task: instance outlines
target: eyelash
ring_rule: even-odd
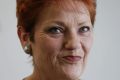
[[[65,30],[61,27],[57,26],[53,26],[47,29],[47,33],[49,33],[53,35],[61,35],[65,33]],[[79,28],[78,33],[78,34],[86,36],[87,34],[88,36],[88,31],[89,33],[91,28],[88,26],[83,26]]]
[[[79,31],[81,33],[85,33],[90,31],[90,27],[88,26],[84,26],[80,28]]]
[[[64,32],[64,30],[60,27],[54,26],[50,28],[46,31],[52,34],[60,34]]]

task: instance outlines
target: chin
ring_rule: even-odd
[[[68,65],[63,67],[63,71],[65,75],[68,80],[79,80],[81,76],[83,71],[83,67],[82,66],[74,65]]]

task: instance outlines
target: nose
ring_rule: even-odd
[[[80,38],[76,33],[72,33],[74,34],[70,34],[66,36],[65,41],[65,49],[70,50],[74,50],[79,49],[81,45]]]

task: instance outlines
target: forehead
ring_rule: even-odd
[[[85,14],[87,10],[88,12],[87,8],[81,0],[56,0],[52,3],[55,5],[51,5],[52,8],[66,11],[79,12],[85,12]]]
[[[57,10],[55,11],[60,10],[61,10],[64,11],[62,10],[69,12],[78,12],[85,13],[89,13],[88,9],[87,8],[83,2],[82,0],[51,0],[47,3],[46,1],[47,5],[46,10]]]
[[[41,16],[41,20],[45,21],[44,20],[44,19],[48,19],[49,20],[58,18],[57,19],[59,18],[60,20],[61,18],[65,19],[65,17],[70,18],[72,18],[70,16],[78,17],[82,19],[86,17],[89,18],[90,17],[89,12],[87,8],[82,1],[78,0],[52,0],[52,2],[49,6],[44,9],[43,14],[45,15]]]

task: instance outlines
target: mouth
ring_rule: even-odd
[[[62,60],[67,63],[74,64],[79,62],[80,60],[81,62],[82,57],[80,56],[68,55],[70,56],[66,56],[62,57]]]

